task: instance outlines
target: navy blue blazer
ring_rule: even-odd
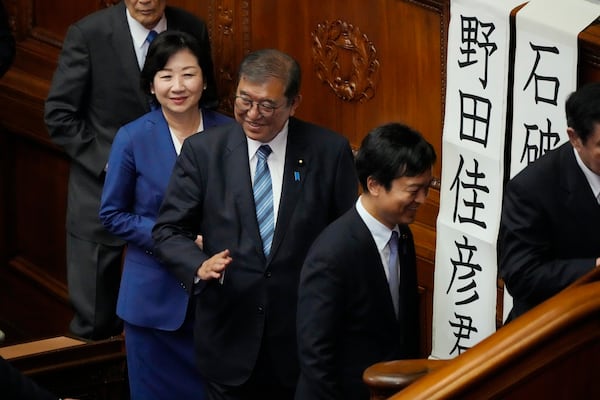
[[[173,172],[153,234],[156,241],[156,251],[165,263],[192,290],[193,280],[200,265],[211,256],[228,248],[233,260],[226,270],[223,285],[216,280],[204,281],[197,285],[200,292],[196,297],[195,337],[197,361],[201,374],[208,379],[226,385],[236,386],[245,382],[253,371],[260,350],[269,356],[280,383],[294,388],[298,374],[295,329],[295,313],[299,275],[304,258],[315,237],[329,224],[353,205],[358,191],[351,149],[346,138],[327,129],[290,117],[284,166],[282,192],[271,252],[267,259],[264,255],[255,211],[246,136],[240,124],[220,126],[186,140]],[[195,232],[203,232],[204,250],[200,250],[193,242]]]
[[[419,327],[418,322],[418,295],[415,248],[412,233],[407,225],[400,225],[399,248],[400,278],[399,317],[396,317],[386,275],[379,252],[370,231],[354,207],[326,228],[315,241],[307,256],[302,269],[298,291],[297,334],[301,373],[296,392],[296,400],[354,399],[366,400],[370,397],[366,386],[362,381],[362,374],[367,367],[378,362],[397,359],[416,358],[418,354]]]
[[[153,254],[154,243],[151,234],[177,155],[163,112],[159,109],[149,113],[126,125],[119,130],[112,145],[100,207],[100,218],[107,230],[128,243],[117,304],[117,314],[124,320],[137,326],[169,330],[177,330],[184,321],[189,297],[176,277],[170,273]],[[234,121],[228,117],[210,110],[202,109],[204,129]]]

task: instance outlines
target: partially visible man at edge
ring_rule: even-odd
[[[115,313],[124,242],[106,231],[99,220],[98,213],[106,166],[112,141],[119,127],[150,111],[150,98],[140,89],[140,71],[148,47],[149,33],[153,30],[158,33],[167,29],[185,31],[196,38],[204,50],[201,61],[207,84],[203,97],[203,105],[216,103],[216,92],[208,33],[204,22],[186,11],[166,5],[166,0],[125,0],[113,6],[96,12],[69,26],[45,106],[45,121],[53,142],[63,147],[70,159],[67,217],[67,274],[69,295],[75,314],[69,329],[76,336],[97,340],[120,334],[123,325]]]
[[[498,240],[499,274],[504,280],[507,290],[513,297],[513,306],[507,321],[514,319],[557,293],[585,274],[600,266],[600,167],[600,81],[584,86],[571,94],[567,99],[565,107],[566,111],[568,142],[549,152],[528,166],[508,182],[505,189]]]

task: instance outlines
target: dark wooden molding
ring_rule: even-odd
[[[39,287],[44,289],[49,294],[53,296],[65,305],[69,304],[67,287],[65,282],[60,281],[46,271],[46,269],[41,266],[36,265],[22,256],[16,256],[9,260],[8,267],[27,279],[28,281],[36,283]]]
[[[208,7],[208,27],[211,38],[211,43],[215,68],[215,76],[220,97],[219,110],[229,114],[233,114],[233,98],[237,77],[237,69],[243,55],[250,53],[251,34],[250,1],[222,0],[210,0]]]

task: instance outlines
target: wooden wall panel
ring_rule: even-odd
[[[297,116],[331,128],[345,135],[356,149],[366,133],[375,126],[388,121],[402,121],[418,129],[433,143],[440,158],[433,172],[438,179],[441,175],[441,137],[443,121],[446,40],[449,15],[449,0],[356,0],[334,1],[310,0],[299,1],[283,0],[168,0],[169,4],[187,9],[205,20],[209,26],[222,112],[230,112],[239,61],[251,50],[268,47],[276,47],[289,53],[299,61],[303,69],[302,100]],[[68,161],[62,150],[50,142],[43,120],[43,105],[65,33],[70,24],[93,11],[114,4],[119,0],[4,0],[11,17],[10,23],[18,42],[18,53],[13,67],[0,82],[0,280],[0,330],[6,320],[29,337],[63,334],[71,312],[66,300],[64,224],[67,185]],[[435,186],[412,228],[416,239],[421,296],[423,333],[423,355],[431,348],[431,320],[435,243],[435,223],[439,207],[439,192]],[[580,80],[600,80],[600,29],[593,25],[581,34]],[[332,73],[333,63],[328,56],[336,56],[340,67]],[[32,312],[40,315],[31,322],[22,318]],[[54,324],[44,319],[48,312],[55,314]],[[35,299],[32,303],[19,301],[20,295]],[[369,61],[364,66],[357,55]],[[33,311],[26,308],[37,303]]]

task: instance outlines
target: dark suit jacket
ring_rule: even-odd
[[[296,400],[351,399],[369,399],[369,393],[362,381],[362,375],[365,369],[376,362],[417,357],[419,336],[416,261],[413,237],[408,226],[400,226],[399,249],[400,273],[400,317],[396,318],[385,272],[374,238],[354,207],[324,230],[315,241],[308,254],[302,270],[298,294],[297,331],[301,372],[296,394]]]
[[[120,128],[115,138],[109,160],[106,179],[102,195],[100,217],[108,231],[128,242],[117,306],[117,314],[124,320],[137,326],[169,330],[176,330],[183,324],[190,295],[182,288],[176,277],[167,270],[152,253],[154,244],[151,233],[177,156],[166,121],[161,110],[157,109]],[[203,110],[203,122],[205,129],[234,121],[230,118],[210,110]]]
[[[596,259],[600,254],[600,207],[583,173],[577,163],[572,145],[567,142],[557,149],[549,152],[515,176],[506,186],[498,242],[499,270],[509,292],[513,297],[514,304],[509,318],[513,319],[562,290],[571,283],[594,268]]]
[[[98,213],[105,168],[108,158],[111,144],[118,129],[125,124],[150,111],[149,99],[140,88],[140,73],[126,16],[126,6],[121,2],[116,5],[91,14],[69,27],[45,106],[45,121],[53,142],[63,147],[71,160],[68,195],[67,230],[81,238],[95,242],[115,245],[124,243],[105,231],[98,217]],[[190,13],[168,6],[165,11],[168,29],[176,29],[188,32],[198,39],[206,53],[200,61],[209,86],[203,94],[203,99],[215,99],[215,91],[208,33],[205,24]]]
[[[59,398],[39,386],[32,380],[13,367],[10,363],[0,356],[0,394],[2,399],[13,400],[56,400]]]
[[[230,250],[233,261],[227,268],[222,286],[217,280],[199,282],[195,319],[197,360],[202,375],[213,381],[227,385],[240,385],[250,376],[261,349],[271,357],[277,375],[284,384],[294,387],[298,372],[295,332],[295,314],[299,273],[306,253],[313,240],[323,228],[352,206],[357,194],[357,184],[351,150],[346,139],[327,130],[291,117],[289,127],[281,199],[270,256],[265,260],[255,212],[246,136],[239,124],[214,128],[187,140],[177,161],[153,233],[156,243],[156,253],[191,291],[196,272],[201,264],[212,255],[225,249]],[[199,231],[204,236],[204,251],[199,250],[192,240]],[[264,339],[266,346],[260,349]]]

